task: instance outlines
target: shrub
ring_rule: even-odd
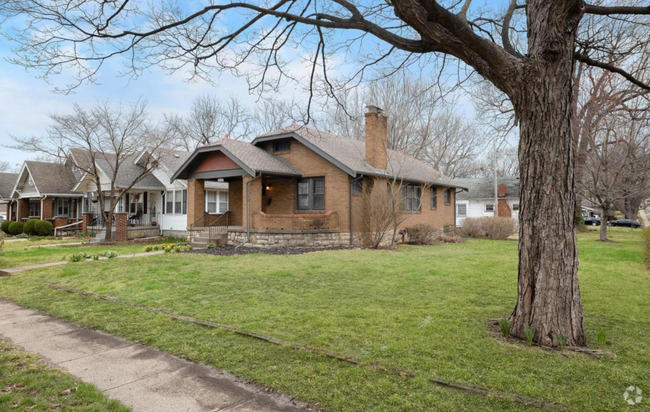
[[[6,234],[10,234],[9,231],[9,225],[14,222],[7,220],[7,221],[3,221],[0,225],[0,230]]]
[[[217,247],[217,245],[213,243],[210,243],[206,244],[205,248],[208,249],[212,249]]]
[[[74,263],[78,262],[83,261],[88,258],[88,255],[85,253],[77,253],[79,254],[74,254],[69,257],[70,262]]]
[[[53,226],[51,222],[47,221],[40,220],[35,223],[35,229],[36,233],[40,236],[48,236],[52,234]]]
[[[110,259],[116,258],[118,255],[116,252],[112,251],[107,251],[101,254],[102,256],[107,258]]]
[[[505,240],[517,232],[517,225],[516,221],[510,218],[502,217],[484,217],[482,218],[467,218],[464,222],[462,232],[464,236],[477,238],[478,237],[486,237],[495,240]]]
[[[509,320],[507,319],[500,319],[498,322],[499,327],[503,336],[503,337],[508,338],[510,335],[510,327]]]
[[[11,223],[8,228],[8,230],[9,234],[14,235],[18,235],[23,233],[23,223],[19,222],[11,222]]]
[[[38,219],[30,219],[25,222],[23,229],[24,233],[28,235],[36,235],[37,233],[35,229],[35,224],[41,220]]]
[[[424,224],[417,224],[414,226],[406,229],[408,236],[409,241],[408,243],[416,245],[431,245],[435,243],[436,239],[436,229],[430,225]]]

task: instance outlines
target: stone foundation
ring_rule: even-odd
[[[311,230],[284,230],[262,229],[251,229],[251,242],[246,246],[253,247],[334,247],[338,246],[349,245],[349,234],[345,233],[341,233],[335,229]],[[231,229],[228,233],[228,237],[227,244],[236,246],[247,240],[247,233],[245,229]]]

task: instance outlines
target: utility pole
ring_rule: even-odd
[[[497,154],[497,147],[496,143],[497,135],[496,132],[493,137],[493,152],[494,160],[493,158],[494,176],[494,205],[493,209],[494,217],[498,217],[498,177]]]

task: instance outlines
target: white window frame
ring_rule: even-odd
[[[185,201],[183,193],[186,189],[176,189],[174,190],[167,190],[165,193],[165,197],[163,205],[165,214],[184,215],[183,210]],[[171,211],[168,206],[170,203],[171,200]],[[178,210],[176,209],[179,205]]]
[[[517,211],[517,213],[520,209],[520,204],[518,203],[513,203],[512,205],[512,209],[513,211]]]
[[[228,192],[215,190],[205,190],[205,202],[204,209],[207,213],[214,214],[221,214],[226,213],[229,209],[229,205]],[[209,211],[210,204],[213,204],[215,208],[214,211]],[[210,196],[213,195],[214,197],[211,201]]]
[[[465,203],[458,203],[457,206],[457,217],[467,217],[467,213],[468,205]],[[462,206],[464,209],[464,213],[461,214],[460,209]]]
[[[56,211],[55,216],[58,217],[70,217],[71,207],[71,203],[69,198],[66,198],[60,197],[56,199],[55,206]],[[62,209],[61,211],[59,210]]]
[[[494,213],[495,206],[494,203],[486,203],[485,206],[484,211],[487,213]],[[488,207],[491,207],[491,210],[488,209]]]

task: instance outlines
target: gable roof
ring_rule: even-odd
[[[457,200],[484,199],[494,199],[494,178],[478,178],[474,179],[458,179],[458,182],[467,187],[468,191],[457,194]],[[496,180],[498,185],[505,184],[506,188],[506,194],[505,198],[519,198],[520,192],[519,178],[513,177],[500,177]]]
[[[0,173],[0,200],[9,199],[11,196],[12,192],[17,180],[19,175],[14,173]]]
[[[393,179],[398,179],[413,182],[431,184],[439,186],[465,188],[455,180],[434,169],[426,163],[402,152],[388,149],[388,166],[386,170],[376,168],[366,162],[365,151],[365,142],[302,126],[295,128],[282,128],[256,137],[251,144],[256,144],[286,138],[293,138],[309,148],[352,176],[361,175],[381,176]]]
[[[172,180],[189,178],[191,174],[187,170],[195,168],[206,158],[208,154],[218,151],[222,152],[243,169],[247,174],[252,175],[259,173],[290,176],[300,176],[301,172],[285,161],[262,149],[255,146],[248,142],[226,139],[218,144],[200,147],[195,150],[192,154],[172,176]]]
[[[76,183],[76,179],[71,168],[63,164],[57,163],[52,163],[33,161],[25,161],[25,166],[32,179],[36,188],[40,195],[59,194],[73,194],[72,190]]]
[[[145,169],[134,162],[138,158],[139,154],[134,154],[124,158],[118,169],[115,184],[116,188],[124,188],[128,187],[142,174]],[[108,154],[95,153],[95,159],[98,169],[105,174],[108,179],[112,178],[116,158],[114,154],[106,153]],[[89,170],[92,165],[92,158],[89,150],[79,149],[70,149],[70,153],[77,164],[77,166],[83,169]],[[132,189],[142,189],[165,190],[165,186],[152,174],[150,173],[134,184]]]

